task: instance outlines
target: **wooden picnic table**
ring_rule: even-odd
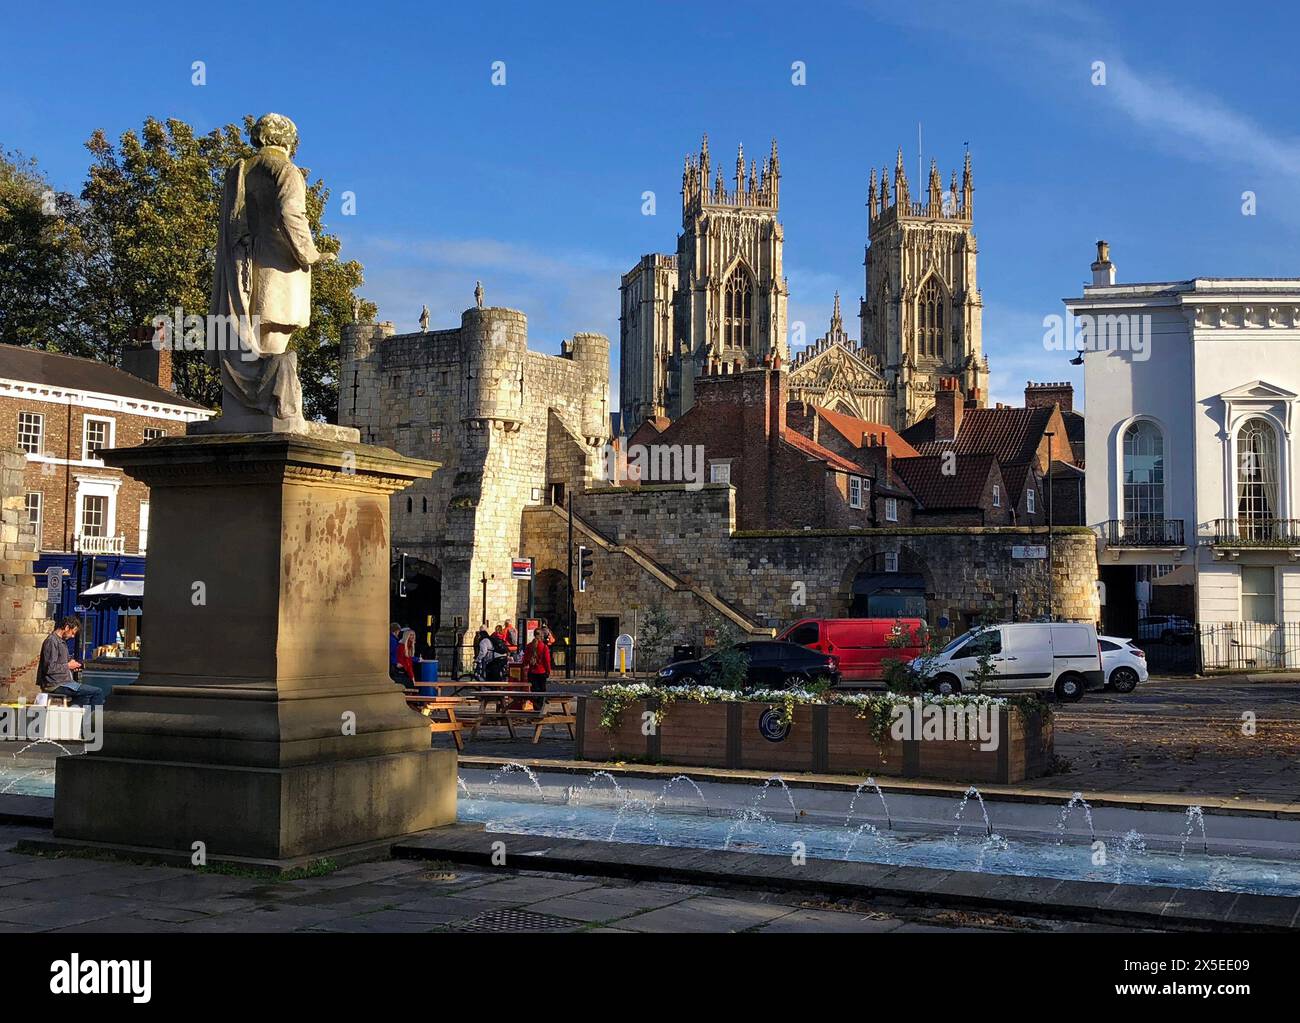
[[[471,737],[476,737],[479,727],[485,724],[505,725],[513,739],[517,737],[514,727],[517,723],[534,726],[533,743],[539,743],[543,728],[564,726],[572,739],[576,722],[576,694],[549,692],[534,692],[530,689],[509,690],[482,690],[468,695],[479,701],[480,711],[472,726]],[[520,707],[513,707],[507,704],[518,701]],[[525,702],[532,704],[528,709],[522,706]]]
[[[429,697],[409,692],[404,695],[408,704],[428,718],[430,733],[450,732],[458,751],[463,750],[463,741],[461,733],[469,723],[458,719],[456,715],[457,709],[476,705],[476,701],[470,701],[457,697],[445,697],[441,696]],[[438,713],[444,714],[445,718],[434,717]]]

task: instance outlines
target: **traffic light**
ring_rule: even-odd
[[[578,573],[579,581],[578,588],[579,592],[585,592],[594,568],[593,561],[593,549],[583,546],[578,546]]]

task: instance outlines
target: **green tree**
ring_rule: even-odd
[[[95,338],[106,339],[117,350],[126,339],[148,337],[154,317],[207,313],[214,262],[220,201],[227,168],[254,153],[247,137],[255,118],[246,115],[242,127],[232,123],[199,137],[186,121],[147,119],[139,133],[126,131],[115,147],[100,130],[86,142],[92,161],[82,195],[84,256],[80,271],[83,301],[78,318],[83,348],[93,348]],[[297,352],[307,417],[333,421],[337,410],[339,353],[342,326],[351,320],[355,293],[365,279],[357,261],[319,263],[312,272],[312,322],[292,336],[291,345]],[[220,400],[220,380],[198,351],[172,353],[176,391],[193,400],[216,408]],[[316,246],[323,252],[339,253],[340,239],[326,232],[323,218],[330,194],[322,181],[308,178],[307,212]],[[363,314],[374,315],[374,305],[362,302]]]
[[[643,672],[656,670],[667,662],[673,642],[678,630],[673,618],[659,602],[650,605],[639,623],[636,652],[637,667]]]
[[[79,207],[73,196],[55,192],[33,161],[18,154],[0,152],[0,339],[7,343],[61,349],[67,340],[66,330],[69,313],[74,304],[74,266],[78,258],[81,239],[78,224]]]

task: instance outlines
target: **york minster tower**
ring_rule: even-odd
[[[888,170],[871,171],[868,200],[869,237],[865,262],[865,290],[860,309],[862,347],[875,359],[893,396],[890,425],[900,430],[924,417],[932,407],[939,378],[955,376],[967,401],[982,407],[987,401],[988,363],[982,352],[981,322],[982,300],[976,281],[977,246],[973,228],[973,186],[970,155],[966,155],[960,186],[954,170],[948,190],[944,191],[937,166],[932,160],[926,194],[913,198],[900,149],[891,186]]]
[[[621,405],[628,433],[648,418],[677,418],[694,403],[694,379],[709,367],[749,367],[786,355],[787,286],[782,267],[783,230],[778,220],[780,169],[776,140],[761,167],[753,160],[746,169],[743,147],[737,153],[734,176],[729,188],[721,166],[713,167],[705,135],[699,154],[686,157],[682,180],[682,227],[675,256],[649,254],[621,279]]]

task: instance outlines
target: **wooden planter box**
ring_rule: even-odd
[[[618,726],[612,731],[600,727],[605,701],[592,697],[579,698],[576,749],[579,760],[630,760],[673,765],[861,775],[865,773],[969,782],[1011,783],[1046,774],[1053,760],[1052,723],[1041,714],[1012,708],[999,710],[998,743],[993,750],[982,750],[977,740],[895,739],[888,735],[879,743],[872,737],[868,720],[858,718],[855,708],[831,705],[796,706],[791,726],[783,730],[775,719],[776,705],[743,702],[698,704],[684,701],[672,703],[657,729],[643,728],[644,715],[655,708],[654,701],[636,701],[625,704]]]

